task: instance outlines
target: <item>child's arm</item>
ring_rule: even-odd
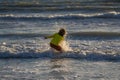
[[[52,38],[54,36],[52,35],[50,36],[46,36],[45,39]]]
[[[53,38],[55,34],[54,34],[50,36],[46,36],[45,39],[52,38]]]

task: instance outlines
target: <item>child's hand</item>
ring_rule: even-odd
[[[44,37],[44,39],[47,39],[47,37]]]

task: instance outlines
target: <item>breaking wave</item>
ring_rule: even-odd
[[[70,37],[72,37],[76,38],[81,37],[86,38],[84,37],[88,38],[86,37],[92,38],[96,37],[103,38],[103,37],[107,39],[108,37],[108,39],[112,38],[116,38],[114,37],[119,38],[120,38],[120,33],[118,32],[102,32],[100,31],[96,32],[98,31],[94,32],[96,31],[90,32],[79,32],[81,31],[77,32],[69,32],[69,30],[67,35]],[[50,34],[38,33],[7,33],[9,34],[5,33],[7,34],[0,34],[0,37],[4,38],[4,37],[8,38],[13,37],[17,38],[18,37],[25,38],[23,37],[27,38],[38,37],[43,37],[47,35],[48,35]]]
[[[95,52],[78,52],[74,51],[62,53],[63,54],[55,53],[55,54],[50,51],[45,51],[41,52],[31,52],[17,53],[4,52],[0,52],[0,57],[1,59],[12,58],[67,58],[80,59],[84,59],[88,60],[99,61],[100,60],[101,62],[101,60],[116,61],[120,61],[120,54],[119,53],[115,54],[101,53],[97,52],[99,53]]]
[[[51,14],[47,15],[35,14],[29,14],[25,15],[19,14],[0,14],[0,19],[9,19],[7,20],[11,19],[14,20],[12,19],[16,19],[20,20],[18,19],[22,20],[20,19],[25,20],[31,20],[36,19],[43,20],[58,19],[77,19],[92,18],[115,18],[120,19],[120,13],[118,12],[119,13],[115,12],[111,12],[107,13],[101,13],[87,14],[55,14],[51,15],[53,14],[49,15]]]

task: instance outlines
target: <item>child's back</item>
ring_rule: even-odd
[[[64,30],[63,28],[59,30],[59,32],[47,37],[45,37],[45,39],[49,38],[53,38],[52,39],[50,42],[50,46],[58,51],[62,52],[61,51],[63,50],[61,46],[60,45],[61,41],[63,41],[66,33],[65,28]]]
[[[54,44],[54,45],[58,46],[61,41],[64,40],[64,37],[59,35],[60,34],[56,33],[53,35],[53,38],[50,43]]]

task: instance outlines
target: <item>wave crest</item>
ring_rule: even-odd
[[[46,15],[36,14],[30,14],[26,15],[18,14],[14,15],[16,14],[2,14],[1,13],[0,18],[5,19],[25,19],[23,20],[28,19],[38,19],[42,20],[57,19],[76,19],[91,18],[118,18],[119,20],[120,16],[120,13],[112,12],[108,12],[110,13],[102,13],[88,14],[60,14],[48,15],[44,16]]]
[[[79,32],[81,31],[77,32],[71,32],[69,30],[67,35],[70,37],[74,37],[77,38],[81,37],[86,38],[84,37],[88,38],[86,37],[93,38],[95,37],[108,39],[113,38],[120,38],[120,33],[118,32],[104,32],[98,31],[84,32]],[[23,37],[27,38],[40,37],[42,37],[50,34],[40,33],[7,33],[5,34],[0,34],[0,38],[1,36],[2,38],[5,37],[9,38],[10,37],[18,37],[25,38]]]
[[[17,53],[16,54],[7,52],[2,52],[0,53],[0,57],[1,59],[10,58],[68,58],[79,59],[83,59],[96,61],[101,60],[116,61],[120,61],[120,54],[119,53],[115,54],[100,53],[98,52],[99,53],[95,52],[97,53],[93,52],[77,52],[73,51],[72,53],[72,51],[63,53],[61,54],[55,53],[57,54],[55,54],[50,51],[45,51],[41,52],[31,52]]]

